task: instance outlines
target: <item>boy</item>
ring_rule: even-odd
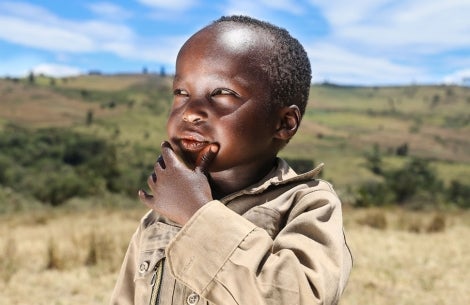
[[[112,298],[112,304],[215,304],[219,305],[288,304],[336,304],[345,286],[351,267],[351,257],[343,235],[340,201],[329,184],[315,178],[321,167],[298,176],[277,154],[296,133],[307,102],[311,78],[310,63],[302,46],[284,30],[249,17],[234,16],[222,18],[193,35],[183,46],[178,54],[173,88],[174,100],[167,124],[168,142],[162,143],[162,154],[147,182],[153,196],[140,189],[139,198],[152,209],[142,220],[130,243]]]

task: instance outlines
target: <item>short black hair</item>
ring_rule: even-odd
[[[274,40],[274,44],[269,55],[269,60],[264,67],[269,79],[272,89],[272,95],[273,103],[277,106],[282,106],[297,105],[303,117],[308,99],[311,83],[311,68],[307,53],[298,40],[291,36],[288,31],[270,23],[246,16],[236,15],[231,16],[224,16],[213,22],[215,24],[226,22],[232,22],[256,28],[267,32]]]

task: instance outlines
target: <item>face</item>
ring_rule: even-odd
[[[188,163],[193,165],[200,151],[209,144],[216,143],[219,147],[218,153],[209,170],[211,173],[230,170],[255,170],[272,161],[277,152],[275,111],[266,109],[270,99],[270,86],[265,74],[261,71],[262,55],[269,42],[255,31],[241,27],[232,28],[212,26],[201,31],[191,38],[182,48],[177,58],[176,71],[173,85],[174,99],[167,127],[169,141],[176,152]]]

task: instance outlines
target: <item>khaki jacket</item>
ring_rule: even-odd
[[[315,178],[322,166],[298,176],[283,160],[279,159],[278,167],[259,183],[219,200],[210,201],[197,212],[182,228],[150,211],[145,215],[130,242],[111,300],[112,305],[174,304],[259,305],[263,304],[278,305],[337,304],[348,279],[352,264],[352,259],[343,234],[341,203],[330,184]]]

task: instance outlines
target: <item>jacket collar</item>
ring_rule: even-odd
[[[320,173],[324,166],[323,162],[310,171],[301,174],[297,174],[288,164],[284,159],[278,158],[277,161],[277,166],[273,168],[271,172],[258,182],[246,188],[236,192],[228,195],[221,199],[222,202],[226,203],[232,200],[237,197],[244,195],[250,195],[259,194],[263,192],[271,186],[277,186],[287,184],[293,182],[307,181],[312,180]]]

